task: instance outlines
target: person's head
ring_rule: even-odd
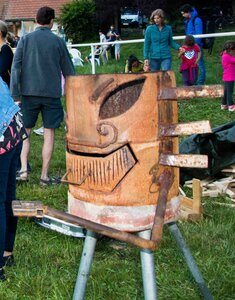
[[[160,25],[164,25],[165,23],[165,14],[163,10],[161,9],[157,9],[153,11],[150,17],[150,23],[153,24]]]
[[[132,55],[131,54],[128,58],[128,72],[131,72],[133,67],[138,67],[139,63],[140,63],[138,58],[136,56]]]
[[[223,51],[222,49],[223,53],[225,51],[228,53],[235,52],[235,41],[228,40],[230,41],[226,41],[223,47]]]
[[[115,30],[114,29],[114,25],[111,25],[110,28],[111,31]]]
[[[195,45],[195,38],[191,35],[186,35],[185,39],[184,40],[184,45],[191,47]]]
[[[6,38],[8,33],[8,29],[6,23],[0,20],[0,35],[2,39],[5,39]]]
[[[190,18],[193,11],[193,7],[192,6],[188,4],[184,4],[184,5],[180,7],[180,11],[183,17],[187,19],[188,19]]]
[[[99,35],[102,35],[103,34],[102,30],[99,30]]]
[[[51,7],[44,6],[39,9],[36,16],[36,20],[38,24],[43,25],[52,25],[53,23],[53,19],[55,19],[55,13],[54,9],[50,8]]]

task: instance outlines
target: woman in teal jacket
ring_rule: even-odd
[[[164,70],[171,70],[171,57],[170,46],[176,50],[182,50],[180,46],[173,40],[172,35],[172,31],[171,26],[165,24],[165,15],[163,9],[158,9],[154,11],[153,10],[150,20],[151,25],[147,27],[145,34],[144,47],[144,59],[145,71],[156,71],[161,69]]]

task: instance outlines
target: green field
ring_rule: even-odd
[[[16,262],[16,266],[6,269],[7,281],[0,284],[0,300],[67,300],[72,299],[76,278],[83,246],[83,240],[63,235],[38,226],[33,219],[19,219],[18,231],[14,253]],[[214,202],[232,203],[225,197],[220,196],[216,198],[203,198],[204,217],[202,221],[194,223],[179,221],[178,224],[208,286],[215,300],[235,300],[235,238],[234,231],[235,227],[234,208],[216,205]],[[138,300],[144,298],[142,283],[139,249],[132,246],[126,246],[121,250],[116,250],[111,246],[115,243],[107,238],[98,240],[91,272],[87,285],[86,300]],[[189,272],[182,256],[167,227],[165,227],[161,247],[154,252],[158,289],[158,299],[163,300],[197,300],[201,299],[200,293]],[[67,185],[62,185],[44,188],[39,185],[39,180],[41,165],[41,150],[43,138],[32,133],[30,161],[32,169],[28,183],[19,184],[17,190],[17,199],[28,200],[40,200],[46,205],[63,211],[67,211]],[[235,120],[235,113],[220,110],[220,99],[199,99],[197,100],[179,102],[179,122],[210,119],[212,127]],[[225,38],[216,38],[213,52],[211,56],[205,52],[207,75],[207,84],[221,84],[222,72],[220,54]],[[106,66],[97,67],[97,73],[108,73],[123,72],[126,59],[130,54],[134,54],[142,60],[143,44],[131,44],[121,46],[121,60],[117,62],[110,59]],[[55,150],[50,170],[53,176],[62,176],[65,172],[65,136],[64,125],[56,133]],[[178,86],[183,83],[179,71],[179,62],[175,52],[173,52],[173,69],[176,75]],[[87,62],[86,66],[77,68],[77,74],[91,73],[91,67]],[[81,49],[83,59],[89,53],[90,49]],[[188,196],[191,196],[190,192],[186,191]],[[37,126],[41,126],[40,119]]]

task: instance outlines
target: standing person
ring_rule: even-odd
[[[112,42],[116,41],[117,37],[119,37],[119,34],[117,30],[116,31],[113,24],[112,26],[111,24],[110,29],[107,34],[107,39],[108,37],[107,41],[110,42]],[[115,59],[115,45],[113,44],[112,43],[109,47],[111,58]]]
[[[12,207],[12,201],[16,199],[16,171],[22,145],[22,140],[26,138],[27,136],[26,132],[21,119],[20,109],[18,105],[16,105],[10,95],[10,91],[6,84],[0,77],[0,155],[0,281],[4,281],[6,279],[3,268],[5,266],[11,266],[14,264],[13,251],[17,226],[17,218],[13,216]]]
[[[122,44],[117,43],[116,45],[115,43],[115,58],[116,60],[120,60],[121,45]],[[116,41],[120,41],[121,40],[119,35],[116,40]]]
[[[12,68],[11,81],[11,88],[12,96],[17,100],[21,100],[22,104],[23,120],[29,136],[32,129],[34,126],[41,111],[44,128],[44,142],[42,150],[42,167],[40,179],[40,183],[43,185],[58,183],[54,178],[49,177],[48,172],[54,146],[54,138],[55,128],[59,127],[64,115],[61,100],[61,71],[64,77],[75,74],[74,67],[65,43],[61,38],[51,32],[55,15],[54,9],[45,6],[40,8],[37,13],[36,18],[38,25],[35,31],[22,37],[19,42],[14,56]],[[21,171],[20,169],[18,180],[27,180],[28,175],[27,168],[27,164],[30,148],[30,140],[26,139],[23,143],[23,147],[21,155]]]
[[[182,52],[179,52],[178,56],[182,59],[182,61],[180,67],[180,71],[182,74],[183,79],[183,83],[186,87],[187,86],[195,85],[198,77],[198,60],[199,62],[201,56],[201,52],[200,48],[196,43],[195,45],[195,40],[193,36],[191,35],[187,35],[182,46],[182,48],[186,51]]]
[[[146,71],[151,70],[149,71],[167,70],[171,70],[171,56],[170,47],[176,50],[182,49],[176,42],[175,43],[172,37],[172,31],[171,26],[165,24],[165,12],[161,9],[157,9],[151,13],[150,21],[151,25],[147,27],[145,32],[144,47],[144,70]]]
[[[198,13],[195,8],[188,4],[184,4],[180,9],[182,15],[185,19],[185,31],[186,35],[192,35],[203,34],[203,25],[202,21],[200,17],[198,17]],[[199,69],[199,75],[197,83],[198,85],[202,85],[205,84],[206,76],[206,71],[204,58],[204,54],[202,44],[202,39],[200,38],[196,38],[196,44],[200,45],[201,53],[201,57],[198,63]]]
[[[7,25],[2,21],[0,21],[0,75],[3,80],[8,86],[9,88],[10,84],[10,79],[11,69],[13,58],[13,52],[11,47],[9,44],[10,39],[13,44],[13,35],[10,35],[8,31]],[[21,165],[20,158],[19,159],[17,169],[20,169]],[[27,167],[29,171],[31,168],[28,162]]]
[[[3,80],[8,86],[9,88],[10,82],[10,75],[13,57],[13,52],[11,48],[7,42],[8,31],[7,26],[3,21],[0,21],[0,75]]]
[[[235,56],[234,58],[235,52],[235,41],[227,41],[224,45],[222,52],[222,61],[223,73],[224,91],[224,95],[222,99],[221,108],[223,110],[227,109],[232,112],[235,111],[235,105],[233,101],[233,95],[235,76]]]
[[[101,50],[101,55],[103,63],[104,64],[108,63],[107,62],[107,47],[108,49],[107,45],[101,45],[102,51]],[[106,38],[106,37],[102,31],[103,30],[99,30],[100,42],[101,43],[105,43],[107,41]]]

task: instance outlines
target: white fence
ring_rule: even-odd
[[[96,45],[105,45],[122,44],[139,43],[143,43],[144,41],[144,39],[136,39],[134,40],[130,40],[120,41],[101,43],[96,43],[76,44],[68,44],[67,47],[70,48],[86,47],[89,46],[91,47],[91,51],[92,57],[91,62],[92,70],[92,74],[94,74],[96,73],[95,66],[94,53],[94,49]],[[206,34],[194,35],[195,38],[217,37],[234,36],[235,36],[235,32],[225,32],[223,33],[216,33]],[[174,36],[173,39],[176,40],[183,40],[185,37],[185,35],[181,36]]]

